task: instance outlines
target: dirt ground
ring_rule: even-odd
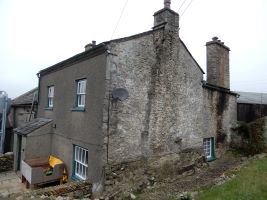
[[[184,172],[182,174],[178,173],[168,172],[169,168],[166,168],[166,171],[160,174],[151,173],[143,172],[139,169],[137,169],[128,173],[124,173],[125,180],[120,181],[120,184],[114,184],[112,190],[106,192],[105,197],[109,197],[111,199],[134,199],[135,196],[137,199],[152,200],[161,200],[178,199],[182,193],[189,192],[197,191],[201,187],[203,187],[222,183],[232,178],[227,175],[227,171],[234,171],[239,169],[243,164],[247,163],[249,158],[240,156],[241,155],[235,155],[231,152],[227,152],[223,157],[212,162],[204,163],[200,166],[194,168]]]
[[[0,173],[12,170],[13,166],[13,155],[4,155],[0,156]]]
[[[226,175],[228,170],[238,170],[241,166],[247,162],[248,158],[235,155],[231,153],[226,153],[223,157],[219,159],[212,162],[207,163],[207,167],[193,171],[185,172],[182,176],[167,177],[163,180],[159,180],[153,187],[149,187],[139,194],[137,194],[138,198],[139,199],[154,200],[159,199],[164,200],[180,197],[181,194],[185,192],[190,192],[195,191],[202,187],[223,183],[225,181],[231,178]]]
[[[131,199],[138,198],[136,199],[153,200],[164,200],[177,199],[181,193],[196,191],[198,188],[221,183],[229,179],[227,171],[237,170],[250,159],[229,153],[225,153],[224,156],[217,160],[211,162],[205,163],[198,168],[191,169],[181,174],[166,173],[162,174],[155,174],[149,173],[141,168],[131,169],[126,167],[121,169],[121,175],[117,174],[116,175],[120,181],[109,186],[113,190],[106,191],[102,199],[108,200]],[[27,195],[19,194],[11,197],[10,199],[27,199],[31,198],[40,199],[72,199],[78,195],[80,200],[81,198],[90,199],[91,189],[87,183],[79,185],[66,185],[41,189],[32,192],[28,191]],[[108,182],[117,181],[117,179],[110,179]]]

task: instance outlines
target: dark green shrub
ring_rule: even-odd
[[[238,126],[234,129],[235,133],[241,137],[241,139],[240,144],[232,144],[231,147],[243,154],[248,155],[253,155],[264,152],[266,149],[263,133],[264,134],[265,121],[264,118],[260,118],[262,119],[255,120],[254,122],[248,123],[243,122],[239,122]]]

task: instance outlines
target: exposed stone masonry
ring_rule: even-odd
[[[229,59],[229,53],[230,49],[221,42],[217,37],[213,37],[213,41],[207,42],[206,47],[207,45],[207,82],[211,84],[229,89],[230,88]]]

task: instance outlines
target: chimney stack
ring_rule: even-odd
[[[155,13],[154,14],[154,25],[153,29],[155,29],[163,27],[168,30],[172,30],[177,31],[179,30],[179,16],[175,11],[171,10],[170,6],[171,4],[171,0],[164,0],[164,8],[160,10]]]
[[[207,55],[207,83],[221,87],[228,89],[230,89],[230,83],[229,64],[229,51],[230,51],[229,47],[225,46],[223,42],[220,41],[222,40],[218,40],[218,37],[214,37],[213,36],[212,41],[206,43]]]
[[[85,51],[92,49],[95,45],[96,47],[96,41],[93,40],[92,43],[87,44],[85,47]]]

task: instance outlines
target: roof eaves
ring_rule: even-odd
[[[207,83],[206,81],[202,81],[202,87],[212,90],[216,90],[217,91],[226,93],[236,96],[238,96],[238,94],[234,92],[229,89],[222,87]]]
[[[42,76],[50,73],[56,71],[74,64],[96,56],[101,54],[105,52],[106,50],[106,44],[105,42],[97,45],[91,49],[80,53],[67,59],[60,62],[56,64],[44,69],[40,71],[39,71],[38,75],[40,75]]]
[[[14,134],[23,135],[27,135],[40,128],[49,123],[53,121],[52,119],[42,118],[37,118],[33,120],[24,125],[24,126],[13,129]]]
[[[25,105],[32,104],[32,99],[34,95],[35,92],[37,95],[38,91],[38,87],[35,88],[19,96],[12,100],[11,104],[12,106],[21,105]],[[34,102],[37,102],[37,97],[35,97]]]
[[[163,27],[155,29],[130,36],[116,39],[108,41],[106,41],[97,45],[91,49],[80,53],[49,67],[39,71],[37,75],[45,75],[50,73],[61,69],[69,66],[75,63],[80,62],[84,60],[95,56],[105,52],[107,50],[106,47],[109,43],[114,42],[122,42],[137,38],[142,37],[146,35],[148,35],[159,30],[164,29],[164,27]]]
[[[107,43],[118,42],[124,42],[129,40],[138,38],[148,35],[157,31],[160,30],[164,29],[164,27],[162,27],[152,30],[148,31],[133,35],[125,37],[112,40],[104,42],[104,43],[109,44]]]

